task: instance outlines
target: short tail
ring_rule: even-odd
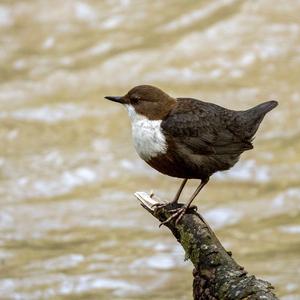
[[[260,124],[267,113],[273,109],[278,105],[278,101],[272,100],[260,104],[252,108],[245,111],[241,112],[241,120],[244,126],[245,130],[244,134],[245,138],[250,139],[252,139],[258,129]]]
[[[253,117],[260,116],[264,115],[273,109],[278,105],[278,102],[274,100],[272,100],[260,104],[250,109],[245,111],[246,112],[249,114],[251,114]]]

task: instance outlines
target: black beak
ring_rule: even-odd
[[[105,98],[114,102],[118,102],[119,103],[124,104],[124,102],[123,97],[119,96],[105,96]]]

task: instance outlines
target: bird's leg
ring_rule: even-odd
[[[171,202],[172,203],[178,203],[179,198],[188,180],[186,177],[182,182],[174,198]]]
[[[178,223],[189,208],[190,208],[191,204],[195,198],[202,189],[207,183],[209,179],[205,179],[204,181],[203,179],[195,191],[192,195],[187,204],[179,208],[178,208],[168,211],[173,213],[168,219],[162,222],[159,226],[160,226],[167,223],[176,218],[175,225],[179,224]],[[200,216],[202,221],[206,224],[206,223],[202,217]]]
[[[156,208],[160,209],[170,204],[178,203],[179,198],[188,180],[188,179],[185,178],[182,182],[174,198],[171,202],[165,203],[157,203],[152,206],[152,207],[156,207]]]

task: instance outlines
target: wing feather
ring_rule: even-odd
[[[214,104],[190,98],[179,98],[177,106],[170,113],[162,122],[161,126],[165,134],[179,144],[187,149],[194,154],[207,155],[238,154],[253,148],[251,142],[243,140],[227,128],[226,124],[231,123],[225,121],[235,117],[235,111],[231,111]]]

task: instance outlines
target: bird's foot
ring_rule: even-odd
[[[193,205],[189,207],[188,207],[185,205],[182,206],[178,208],[169,210],[170,214],[171,212],[172,214],[169,218],[164,221],[160,223],[159,227],[168,223],[174,219],[176,219],[175,222],[175,226],[177,226],[179,222],[182,218],[187,212],[188,210],[192,210],[196,211],[197,209],[197,207]]]
[[[177,201],[170,201],[172,202],[160,203],[156,203],[151,206],[151,207],[156,209],[157,210],[161,210],[159,209],[165,208],[169,206],[170,206],[170,208],[174,207],[174,205],[178,205]],[[197,209],[197,207],[195,206],[191,206],[194,210],[194,208]],[[171,212],[174,210],[172,209],[170,210],[168,211]],[[151,195],[150,196],[151,198]]]
[[[157,209],[158,210],[164,208],[172,203],[167,202],[169,203],[156,203],[151,206],[153,208]]]

